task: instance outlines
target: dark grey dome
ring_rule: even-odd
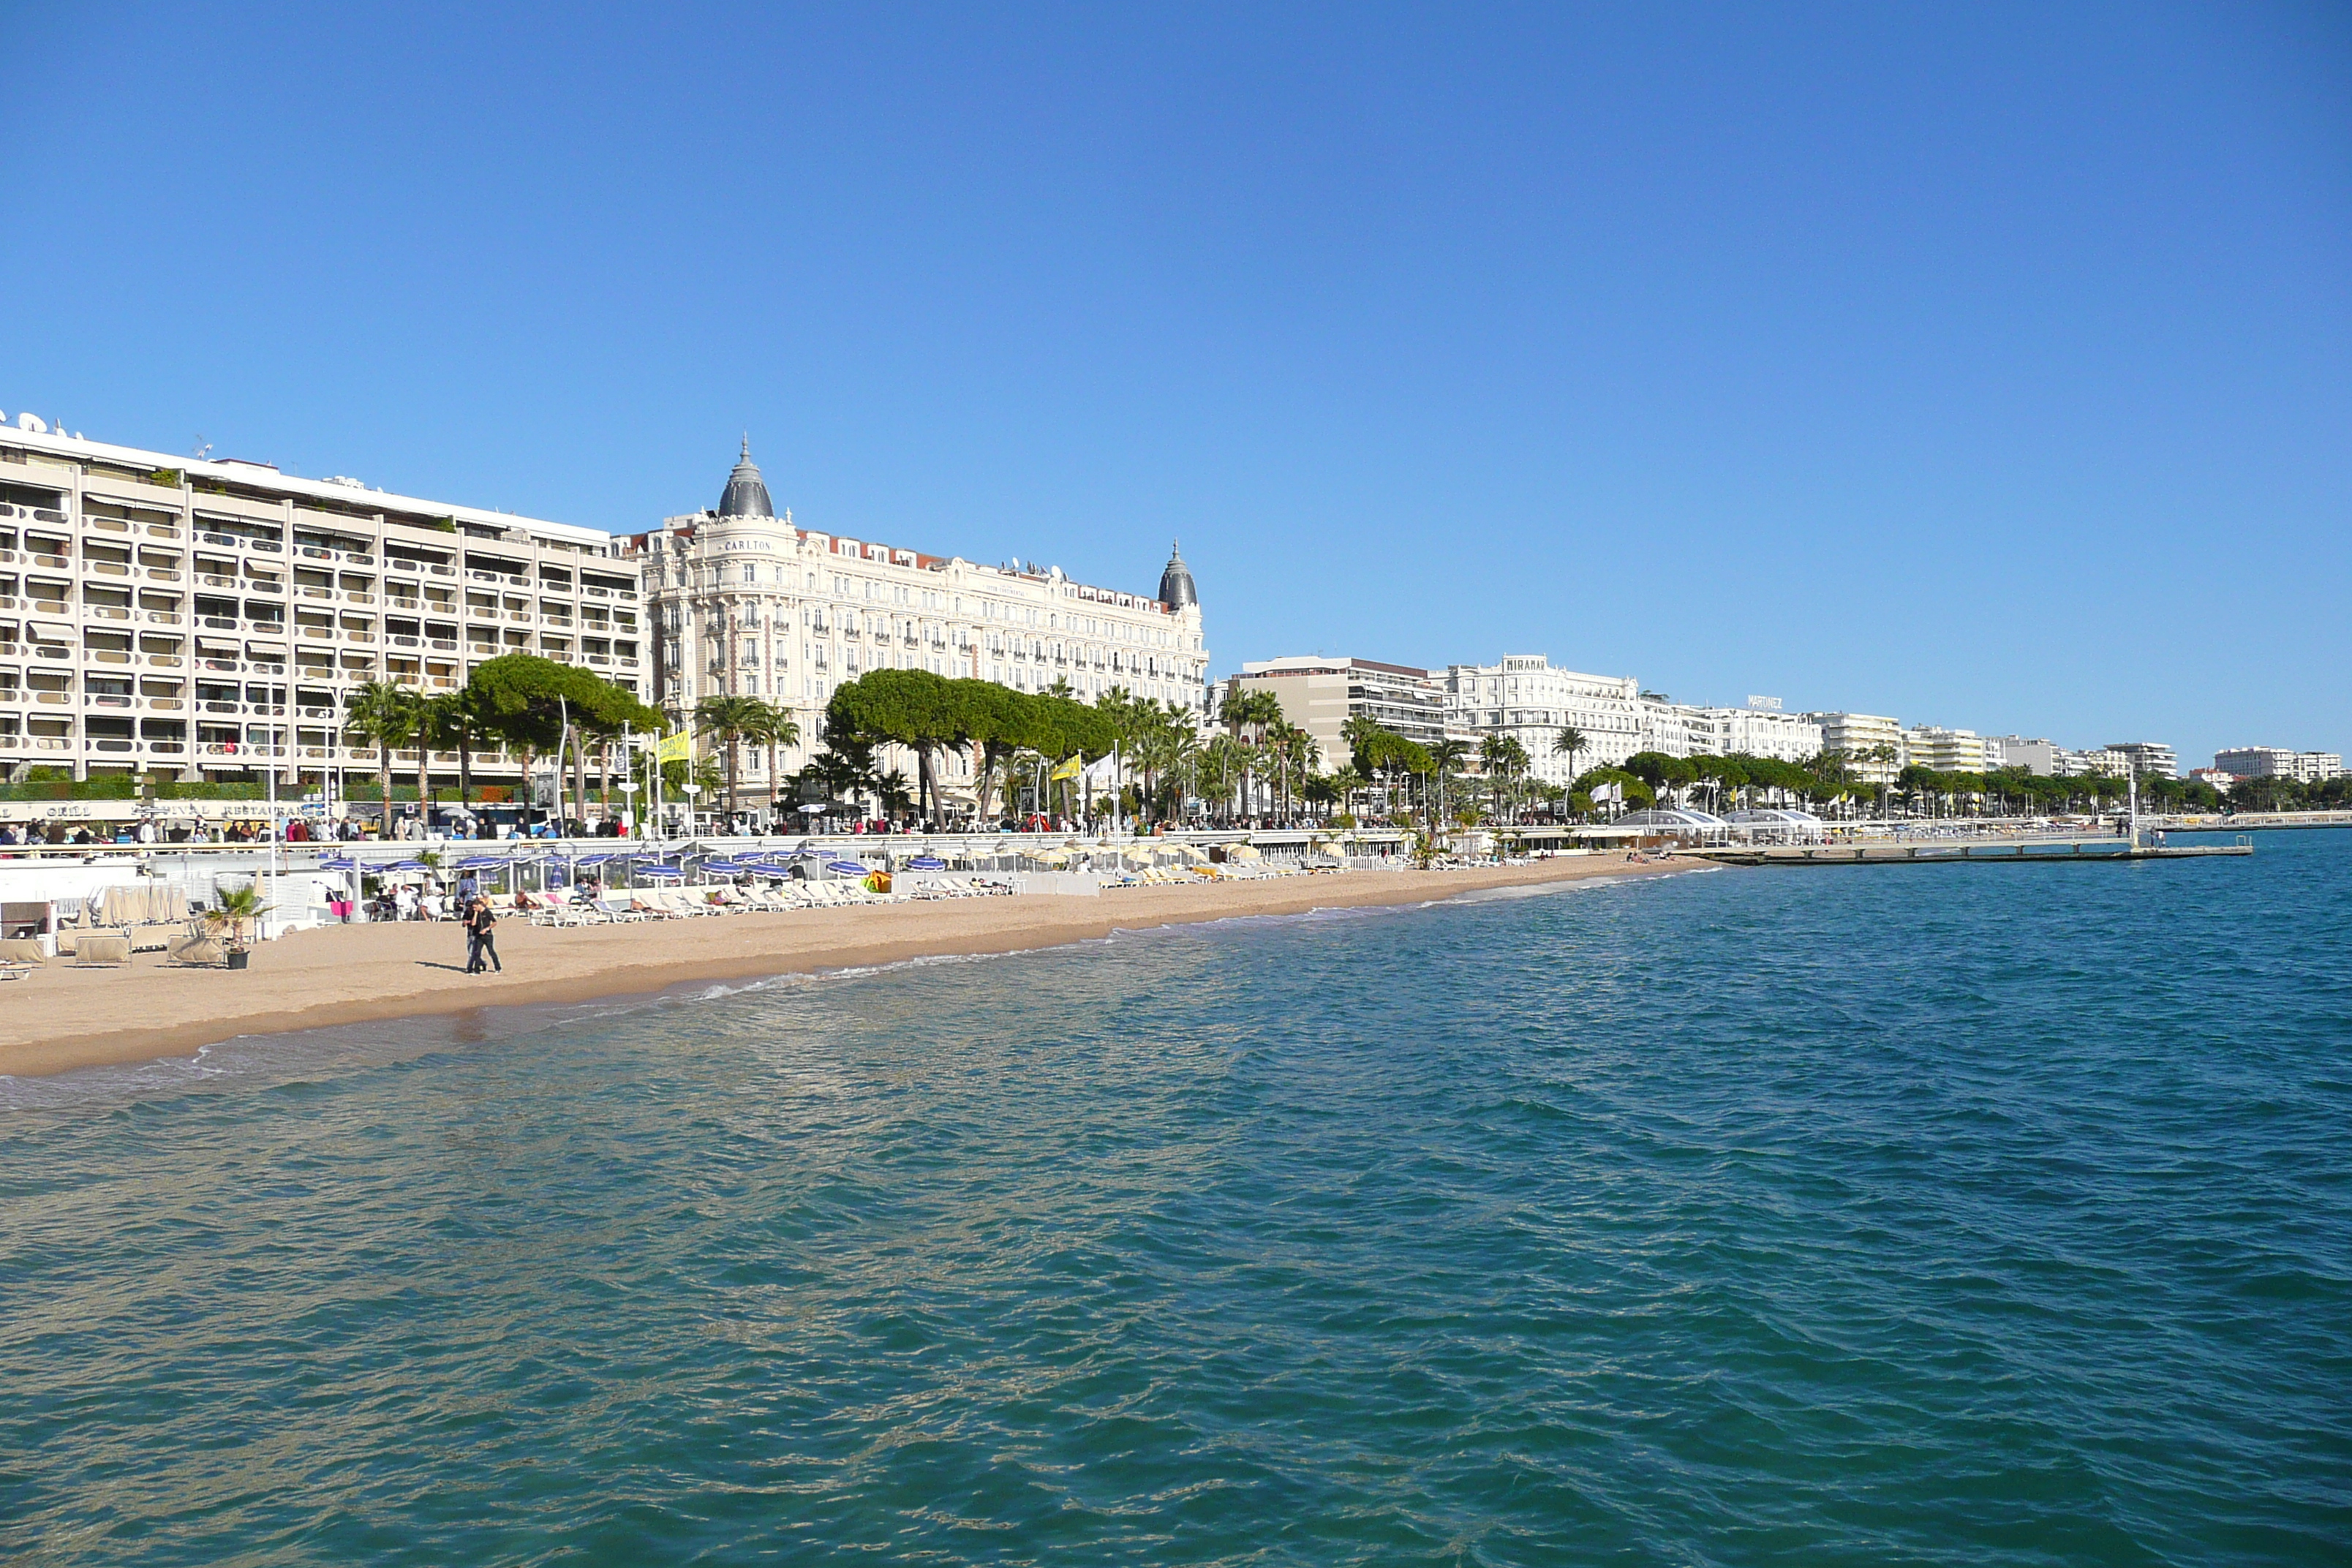
[[[1199,605],[1193,579],[1175,543],[1171,541],[1171,557],[1163,571],[1159,592],[1159,599],[1171,610]]]
[[[717,512],[721,518],[772,518],[774,514],[771,500],[759,468],[749,458],[748,437],[746,434],[739,461],[731,472]]]

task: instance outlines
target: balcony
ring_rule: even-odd
[[[91,574],[114,576],[129,576],[131,569],[127,563],[100,559],[92,559],[86,562],[87,568]]]
[[[84,704],[85,708],[130,709],[134,705],[134,700],[127,695],[99,693],[85,694]]]

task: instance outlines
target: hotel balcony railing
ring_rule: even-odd
[[[140,575],[148,580],[161,583],[178,584],[183,581],[184,574],[180,569],[151,566],[142,566]]]
[[[93,558],[85,562],[86,569],[92,574],[115,576],[129,576],[131,569],[128,563]]]

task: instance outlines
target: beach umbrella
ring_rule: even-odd
[[[353,858],[342,857],[321,858],[317,865],[317,869],[323,871],[335,871],[341,872],[358,869],[360,862]]]
[[[860,862],[847,859],[835,859],[826,863],[826,868],[837,875],[861,878],[867,874],[869,868]]]
[[[915,858],[908,862],[908,868],[922,870],[946,870],[946,862],[934,856],[926,855]]]
[[[647,864],[635,866],[632,874],[638,877],[659,879],[682,879],[685,873],[679,867],[663,865]]]

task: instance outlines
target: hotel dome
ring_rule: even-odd
[[[1171,540],[1171,556],[1163,572],[1159,589],[1159,600],[1171,611],[1199,605],[1193,579],[1175,543]]]
[[[748,437],[746,434],[738,463],[731,471],[716,514],[721,518],[773,519],[774,515],[770,496],[759,468],[749,458]]]

